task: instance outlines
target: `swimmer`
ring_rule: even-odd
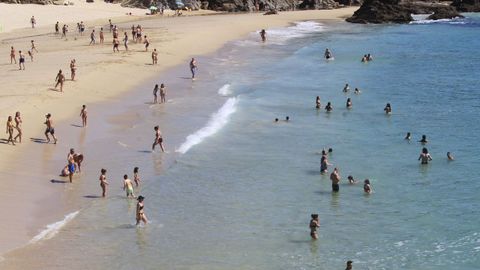
[[[136,209],[136,223],[137,227],[139,225],[141,221],[145,223],[143,224],[147,224],[148,221],[146,216],[144,212],[144,205],[143,200],[144,202],[144,198],[143,196],[139,196],[137,200],[138,200],[137,206]]]
[[[166,89],[164,84],[162,83],[160,87],[160,99],[161,99],[160,103],[166,103]]]
[[[350,88],[348,83],[344,86],[343,91],[345,93],[346,93],[350,91]]]
[[[392,110],[390,103],[387,103],[384,109],[385,113],[387,114],[391,114]]]
[[[82,119],[82,126],[85,127],[87,126],[87,122],[88,114],[86,107],[86,105],[82,105],[82,109],[81,110],[80,115]]]
[[[102,197],[106,197],[106,189],[109,184],[106,180],[106,174],[107,170],[102,168],[101,170],[101,174],[99,178],[101,189],[102,187]]]
[[[355,88],[354,93],[354,94],[358,94],[357,95],[361,93],[361,91],[357,88]]]
[[[316,109],[320,109],[321,107],[320,97],[318,95],[316,98]]]
[[[289,116],[286,116],[285,121],[286,122],[288,122],[290,120]]]
[[[332,181],[332,191],[335,192],[339,192],[339,183],[341,179],[337,168],[335,168],[333,172],[332,172],[330,176],[330,180]]]
[[[15,144],[13,137],[13,133],[15,128],[14,122],[12,116],[8,116],[8,118],[6,124],[6,134],[8,134],[7,145],[10,141],[12,144],[12,145],[16,145]]]
[[[346,108],[349,109],[351,109],[353,105],[351,99],[349,98],[347,98],[346,104]]]
[[[63,85],[65,80],[65,76],[63,75],[62,70],[59,70],[55,79],[56,83],[54,88],[56,89],[59,84],[60,86],[60,92],[63,92]]]
[[[411,139],[411,133],[409,132],[408,131],[404,139],[410,141]]]
[[[324,56],[326,60],[328,60],[332,58],[333,58],[333,56],[331,52],[327,47],[324,53]]]
[[[279,121],[278,117],[277,119],[276,117],[274,120],[275,123],[278,123]]]
[[[133,171],[134,175],[134,181],[136,185],[136,187],[138,187],[140,182],[140,178],[138,174],[139,170],[138,166],[137,168],[136,166]]]
[[[126,193],[127,198],[135,198],[133,191],[133,186],[132,179],[131,181],[128,177],[128,175],[124,175],[124,181],[123,190],[127,192]]]
[[[44,123],[47,127],[44,133],[47,139],[47,143],[51,142],[48,134],[51,134],[54,140],[54,144],[58,143],[57,142],[57,139],[55,135],[54,134],[55,132],[52,119],[51,118],[51,114],[49,113],[45,115],[46,119],[46,120]]]
[[[453,161],[454,159],[454,158],[451,154],[451,152],[447,152],[447,158],[449,161]]]
[[[361,62],[365,62],[363,63],[368,62],[368,60],[367,55],[364,55],[361,60]]]
[[[332,154],[333,153],[333,149],[331,148],[329,148],[328,151],[329,154]]]
[[[266,42],[266,33],[265,29],[262,29],[260,32],[260,37],[261,35],[262,42]]]
[[[431,156],[428,151],[428,149],[424,147],[422,150],[422,152],[419,157],[418,160],[421,160],[421,164],[428,164],[428,162],[433,160]]]
[[[155,132],[155,140],[152,146],[152,152],[154,151],[155,147],[157,144],[160,145],[162,152],[165,152],[163,143],[163,139],[160,129],[159,131],[159,126],[155,126],[154,128]]]
[[[371,54],[367,54],[367,61],[373,61],[373,56]]]
[[[372,193],[372,191],[369,179],[365,179],[364,182],[364,192],[368,194]]]
[[[311,214],[311,218],[309,226],[310,230],[310,234],[313,240],[314,240],[318,239],[318,235],[317,230],[320,226],[320,224],[318,214]]]
[[[154,99],[153,103],[156,104],[158,103],[157,94],[159,90],[159,88],[158,84],[156,84],[153,90]]]
[[[23,122],[21,117],[20,112],[17,111],[15,115],[15,127],[18,133],[14,138],[14,141],[17,142],[17,138],[19,139],[19,143],[23,142],[22,141],[22,122]]]
[[[352,263],[353,263],[350,259],[348,262],[347,260],[347,265],[345,270],[352,270],[353,268],[352,267]]]
[[[422,144],[427,144],[428,142],[426,135],[422,135],[422,136],[421,140],[417,141],[420,142]]]
[[[325,107],[326,112],[330,112],[334,109],[333,108],[331,104],[331,102],[328,102],[326,106]]]
[[[349,184],[356,184],[357,182],[353,177],[352,175],[349,175],[347,178],[349,182]]]

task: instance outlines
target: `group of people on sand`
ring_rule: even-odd
[[[158,95],[160,95],[160,103],[166,103],[166,88],[163,82],[160,86],[160,88],[158,84],[157,84],[154,86],[153,93],[154,98],[153,103],[156,104],[158,103]]]
[[[7,144],[11,142],[14,146],[16,142],[21,143],[22,141],[22,120],[20,112],[16,111],[14,119],[12,116],[8,116],[6,124],[6,134],[8,135]],[[17,134],[13,134],[16,130]]]
[[[29,57],[32,63],[34,60],[34,53],[38,53],[38,51],[35,45],[35,41],[31,39],[30,44],[30,48],[27,52]],[[24,54],[20,51],[22,50],[18,51],[18,58],[19,70],[25,70],[25,63],[26,59]],[[11,64],[17,64],[17,54],[15,49],[12,45],[10,51],[10,58]]]

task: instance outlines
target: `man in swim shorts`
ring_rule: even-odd
[[[72,182],[73,174],[74,174],[76,169],[75,168],[75,162],[74,157],[75,153],[73,148],[71,148],[69,153],[67,154],[68,168],[68,174],[70,182],[71,184]]]
[[[336,167],[333,172],[332,172],[330,176],[330,180],[332,181],[332,191],[335,192],[339,192],[339,188],[340,176]]]
[[[45,135],[47,139],[47,143],[51,142],[48,134],[51,134],[54,140],[54,144],[58,143],[57,142],[57,139],[54,134],[55,132],[53,125],[53,122],[51,118],[51,114],[49,112],[46,116],[45,115],[46,119],[45,123],[44,123],[47,127],[45,131]]]
[[[128,175],[124,175],[124,184],[123,188],[126,192],[126,196],[129,198],[135,198],[133,191],[133,182],[128,177]]]

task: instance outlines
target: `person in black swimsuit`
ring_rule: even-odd
[[[144,202],[144,198],[143,196],[139,196],[137,200],[138,200],[136,210],[136,225],[139,225],[142,220],[145,223],[143,224],[147,224],[148,221],[144,212],[144,205],[143,200]]]

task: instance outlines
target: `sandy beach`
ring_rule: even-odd
[[[339,20],[353,13],[357,7],[332,10],[284,12],[274,16],[264,16],[258,13],[176,17],[144,16],[145,10],[123,8],[102,3],[95,4],[79,3],[72,6],[0,5],[0,15],[2,28],[0,54],[4,56],[0,68],[0,75],[3,79],[0,100],[0,114],[4,120],[20,110],[23,120],[23,142],[14,146],[8,145],[3,141],[0,160],[0,174],[4,185],[9,191],[2,196],[2,216],[7,217],[0,225],[0,254],[27,244],[45,225],[62,219],[67,213],[82,206],[83,201],[69,198],[69,187],[62,188],[48,183],[59,171],[48,171],[49,163],[53,160],[62,159],[70,147],[68,134],[80,132],[78,128],[71,127],[65,120],[78,122],[78,114],[83,103],[89,106],[105,101],[111,101],[169,68],[179,65],[185,65],[185,74],[189,74],[187,63],[191,57],[210,53],[222,47],[226,42],[241,38],[250,32],[287,25],[295,21],[308,20]],[[120,44],[120,53],[113,53],[108,25],[109,17],[120,28],[120,38],[125,30],[130,35],[130,25],[141,24],[150,41],[149,52],[145,52],[144,45],[131,43],[128,53]],[[26,54],[25,70],[18,70],[18,65],[9,63],[10,46],[25,52],[30,49],[30,42],[33,38],[37,49],[32,63]],[[59,141],[57,145],[33,142],[44,138],[44,116],[47,112],[52,114],[58,130]],[[102,26],[105,30],[105,45],[89,45],[89,35],[94,27],[97,32]],[[67,79],[62,93],[53,89],[55,77],[59,69],[63,70]],[[69,24],[70,31],[65,39],[53,33],[55,21]],[[77,75],[75,81],[70,81],[69,63],[72,58],[77,60]],[[75,33],[75,21],[86,21],[86,33],[82,37]],[[151,65],[151,52],[155,47],[158,51],[159,65]],[[35,29],[29,28],[29,19],[34,14],[39,22]],[[132,12],[133,16],[124,16],[128,12]],[[205,13],[193,11],[192,15]],[[145,93],[150,96],[151,88]],[[99,136],[94,132],[89,136]]]

